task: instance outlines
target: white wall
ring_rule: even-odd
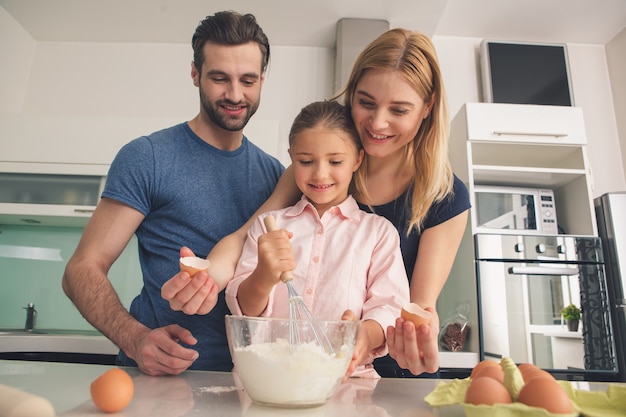
[[[198,112],[198,97],[190,77],[191,47],[186,44],[144,44],[35,42],[0,6],[0,88],[0,112],[15,113],[86,116],[156,117],[190,119]],[[622,165],[615,113],[604,45],[568,45],[576,105],[583,108],[589,143],[588,152],[595,182],[594,197],[609,191],[626,190],[625,171],[613,168]],[[312,101],[326,98],[332,94],[334,50],[327,48],[277,46],[272,47],[272,56],[267,80],[262,93],[262,105],[253,119],[278,125],[278,145],[271,151],[287,164],[287,136],[292,120],[301,107]],[[435,37],[433,41],[437,48],[447,89],[452,118],[464,102],[481,101],[478,53],[479,38]],[[624,74],[624,53],[614,52],[612,56],[620,56],[612,67],[612,73]],[[606,49],[623,51],[626,35],[622,34]]]
[[[25,32],[17,22],[8,14],[4,8],[0,7],[0,52],[3,56],[0,60],[0,112],[19,112],[22,102],[22,97],[28,81],[28,75],[32,59],[35,53],[36,47],[36,43],[29,34]]]
[[[622,153],[622,163],[626,173],[626,29],[624,29],[613,39],[606,45],[606,51],[611,87],[613,94],[615,111],[617,115],[617,127]]]

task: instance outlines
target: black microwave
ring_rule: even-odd
[[[476,185],[474,189],[473,215],[477,233],[531,234],[556,235],[558,231],[554,193],[549,189],[511,187]]]

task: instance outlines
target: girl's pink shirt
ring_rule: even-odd
[[[263,222],[264,215],[274,214],[278,227],[293,232],[292,245],[297,264],[292,284],[316,319],[327,320],[339,320],[346,309],[351,309],[360,320],[373,320],[379,323],[385,333],[388,326],[394,325],[402,306],[409,302],[409,287],[400,249],[398,232],[388,220],[380,216],[360,210],[355,200],[350,195],[343,203],[327,210],[321,218],[305,196],[294,206],[259,216],[251,227],[233,278],[226,287],[226,300],[232,314],[242,315],[237,299],[238,286],[254,271],[258,262],[258,237],[266,231]],[[286,285],[279,284],[274,287],[262,316],[289,318],[288,294]],[[386,353],[386,347],[372,354],[371,360]]]

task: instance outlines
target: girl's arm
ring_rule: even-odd
[[[208,290],[215,282],[218,291],[223,290],[232,278],[251,224],[261,214],[273,210],[284,208],[295,204],[302,195],[295,183],[292,167],[289,166],[279,180],[273,193],[268,199],[253,215],[249,220],[236,231],[220,240],[207,256],[211,263],[208,274],[203,271],[197,273],[191,278],[187,272],[179,272],[162,286],[162,297],[168,300],[172,309],[178,311],[183,311],[187,314],[206,314],[211,311],[217,300],[214,293]],[[180,254],[191,255],[191,251],[183,247]]]
[[[395,359],[401,367],[408,369],[414,374],[418,375],[424,372],[436,372],[439,367],[438,340],[439,328],[439,318],[436,311],[436,302],[450,272],[466,226],[468,214],[468,210],[436,226],[425,230],[421,236],[417,259],[413,273],[410,289],[411,302],[418,304],[432,312],[434,317],[429,325],[423,325],[417,330],[412,322],[397,319],[395,327],[391,326],[387,329],[387,341],[390,355]]]

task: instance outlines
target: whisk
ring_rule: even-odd
[[[281,280],[287,285],[289,300],[289,342],[292,353],[295,345],[299,345],[303,343],[315,342],[320,346],[328,353],[333,353],[333,347],[326,333],[321,325],[313,316],[301,297],[292,285],[293,275],[293,271],[284,271],[281,275]],[[272,231],[279,230],[275,218],[271,214],[264,217],[264,223],[268,231]]]

